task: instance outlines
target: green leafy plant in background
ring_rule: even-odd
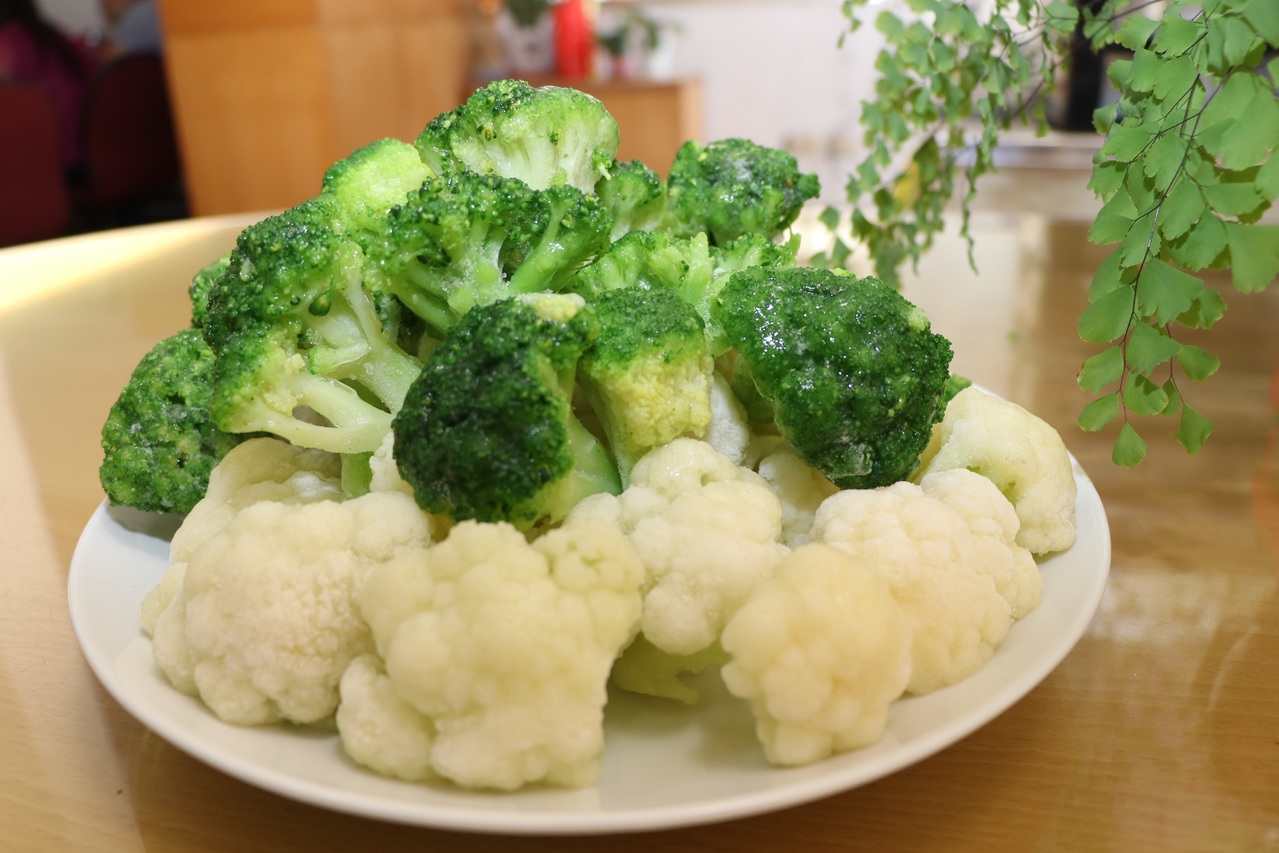
[[[850,177],[846,190],[853,209],[847,241],[839,234],[817,263],[847,264],[853,243],[865,245],[879,277],[897,282],[903,265],[917,263],[940,231],[958,195],[961,235],[973,246],[968,224],[978,177],[995,170],[994,155],[1002,131],[1019,121],[1047,131],[1046,97],[1069,57],[1072,40],[1083,39],[1095,52],[1114,44],[1132,52],[1108,67],[1119,101],[1098,109],[1093,120],[1103,137],[1089,185],[1103,203],[1088,235],[1093,243],[1114,247],[1095,273],[1078,327],[1081,338],[1102,348],[1082,365],[1078,384],[1093,397],[1078,416],[1081,428],[1095,432],[1120,421],[1112,456],[1119,466],[1137,465],[1147,451],[1135,421],[1145,415],[1176,419],[1176,438],[1188,452],[1197,452],[1212,431],[1211,420],[1186,402],[1180,382],[1206,380],[1220,365],[1209,351],[1178,339],[1185,329],[1208,329],[1224,314],[1226,300],[1201,277],[1204,270],[1229,270],[1233,286],[1244,294],[1266,288],[1279,272],[1279,227],[1259,221],[1279,194],[1279,101],[1275,86],[1279,62],[1270,57],[1279,45],[1278,0],[1171,0],[1157,20],[1144,13],[1156,5],[1100,0],[1082,9],[1065,0],[992,0],[981,17],[963,0],[904,0],[905,17],[882,9],[873,22],[887,42],[878,57],[875,98],[863,105],[861,122],[869,152]],[[869,0],[845,0],[844,13],[856,31]],[[833,231],[843,225],[832,209],[822,219]]]

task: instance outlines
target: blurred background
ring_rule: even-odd
[[[282,209],[316,194],[324,168],[364,144],[387,135],[411,141],[431,118],[453,107],[484,81],[506,76],[576,86],[599,96],[619,121],[623,159],[638,158],[664,173],[680,142],[741,136],[795,153],[804,168],[822,177],[821,205],[842,203],[847,175],[864,151],[857,122],[862,101],[873,96],[875,56],[883,44],[871,25],[850,34],[838,0],[302,0],[0,0],[0,36],[27,5],[88,58],[73,93],[80,105],[59,110],[62,156],[55,157],[50,142],[29,139],[35,118],[18,118],[17,98],[0,100],[0,245],[173,218]],[[1055,130],[1045,138],[1026,130],[1006,134],[1000,164],[1020,172],[1005,194],[992,176],[991,203],[1044,204],[1091,219],[1096,206],[1085,186],[1098,136],[1072,119],[1065,100],[1053,110]],[[1092,63],[1080,63],[1082,86],[1061,86],[1066,100],[1081,100],[1087,117],[1105,93]],[[1025,174],[1048,176],[1056,189],[1046,195],[1025,193]],[[124,47],[130,29],[143,34],[149,16],[151,41]],[[15,77],[0,37],[0,77]]]

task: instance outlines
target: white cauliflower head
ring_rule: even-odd
[[[158,666],[176,688],[200,697],[221,720],[250,725],[283,721],[313,723],[329,719],[338,705],[338,683],[350,660],[373,649],[371,634],[356,610],[356,595],[369,570],[404,550],[430,541],[429,519],[408,495],[385,491],[342,502],[290,503],[267,499],[247,505],[171,567],[177,581],[162,581],[172,595],[153,621],[153,653]]]
[[[881,574],[860,559],[825,544],[808,544],[795,549],[732,617],[723,634],[722,643],[732,658],[720,671],[731,693],[751,701],[758,735],[771,762],[781,765],[806,764],[877,741],[886,727],[889,707],[905,690],[911,670],[912,626]]]
[[[1070,457],[1058,432],[1037,416],[1015,404],[971,386],[958,393],[949,403],[913,478],[917,482],[929,474],[948,469],[966,468],[988,477],[1011,502],[1021,523],[1016,541],[1037,555],[1068,549],[1074,542],[1077,489]]]
[[[840,490],[821,471],[805,463],[784,440],[777,435],[756,440],[760,458],[756,470],[775,491],[783,507],[783,517],[781,541],[793,548],[811,540],[811,530],[816,510],[824,500]]]
[[[429,771],[467,787],[509,790],[536,782],[579,788],[595,781],[603,748],[603,713],[609,669],[619,652],[634,636],[639,618],[644,570],[637,554],[619,529],[595,519],[577,519],[530,542],[510,524],[466,521],[455,526],[441,543],[412,550],[372,572],[361,595],[360,610],[373,631],[385,674],[366,661],[347,675],[337,722],[345,745],[355,761],[409,778],[421,778]],[[392,754],[400,742],[411,743],[415,758],[407,760]],[[369,734],[380,726],[395,734],[382,740]]]
[[[917,694],[927,693],[963,679],[981,667],[1007,635],[1013,621],[1011,607],[996,585],[994,575],[983,562],[987,557],[965,518],[949,505],[926,494],[919,485],[901,481],[890,486],[866,490],[843,490],[825,501],[817,511],[813,530],[815,539],[851,554],[884,576],[893,595],[912,623],[912,669],[907,691]]]
[[[641,626],[643,634],[654,647],[675,655],[694,655],[715,643],[728,619],[789,550],[780,540],[783,509],[775,493],[757,473],[740,467],[705,441],[682,438],[647,453],[634,468],[628,488],[619,496],[598,495],[581,503],[569,517],[598,517],[611,521],[627,533],[643,561],[648,576]]]
[[[1009,603],[1013,619],[1019,619],[1039,604],[1042,591],[1042,575],[1032,553],[1017,543],[1016,539],[1020,524],[1013,506],[988,478],[966,469],[952,469],[931,474],[922,479],[919,485],[925,494],[948,505],[963,517],[974,535],[975,545],[982,552],[978,564],[992,576],[998,591]]]

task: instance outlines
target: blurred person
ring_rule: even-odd
[[[0,78],[36,84],[48,93],[54,102],[60,121],[62,138],[62,160],[68,175],[73,177],[82,166],[82,149],[80,127],[85,92],[98,64],[95,54],[83,40],[64,32],[42,15],[32,0],[0,0]]]
[[[104,60],[131,53],[161,53],[163,45],[161,29],[154,0],[99,0],[107,24],[99,51]]]

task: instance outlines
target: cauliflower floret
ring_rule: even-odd
[[[352,660],[340,681],[341,701],[336,712],[336,722],[344,749],[353,760],[381,774],[409,781],[424,781],[435,777],[430,762],[435,733],[431,721],[400,697],[377,654],[365,654]]]
[[[603,749],[603,712],[609,668],[621,649],[634,637],[639,618],[645,569],[621,530],[595,519],[576,519],[530,542],[517,529],[506,523],[461,522],[436,546],[415,548],[371,572],[360,598],[360,609],[373,632],[386,675],[365,661],[345,679],[338,722],[343,741],[353,759],[376,769],[393,768],[397,774],[421,779],[428,770],[466,787],[512,790],[534,781],[576,788],[594,783]],[[392,754],[403,740],[411,743],[413,758]],[[379,729],[393,734],[385,739],[372,735]]]
[[[894,598],[882,576],[864,562],[832,547],[810,543],[794,550],[736,613],[723,632],[722,643],[733,658],[720,671],[731,693],[751,701],[757,730],[769,761],[781,765],[806,764],[877,741],[886,727],[889,707],[904,692],[911,670],[912,624]]]
[[[240,510],[261,500],[298,504],[341,499],[341,463],[339,455],[317,450],[300,448],[280,439],[266,437],[249,439],[232,448],[212,471],[205,496],[192,508],[173,535],[170,546],[170,567],[161,582],[143,597],[140,625],[146,633],[153,634],[157,618],[169,605],[173,596],[181,587],[187,561],[192,553],[209,538],[223,529]]]
[[[983,551],[964,517],[942,501],[929,497],[916,483],[902,482],[870,490],[843,490],[825,501],[817,510],[813,532],[816,540],[843,550],[880,572],[913,626],[911,678],[906,690],[921,695],[961,680],[979,669],[1004,639],[1013,622],[1010,605],[997,588],[993,575],[983,563]]]
[[[153,651],[158,667],[178,689],[201,698],[216,715],[227,722],[250,725],[288,721],[305,724],[327,720],[338,706],[338,683],[350,660],[373,649],[372,636],[356,610],[355,596],[368,571],[407,548],[431,541],[429,520],[409,495],[385,491],[342,502],[291,503],[264,499],[243,508],[169,569],[181,582],[154,621]]]
[[[694,655],[715,643],[728,619],[789,550],[781,541],[782,505],[767,483],[755,472],[745,469],[704,441],[682,438],[647,453],[633,469],[630,485],[618,496],[596,495],[580,503],[569,517],[596,517],[611,521],[627,533],[646,566],[648,578],[641,623],[643,634],[654,647],[675,655]]]
[[[964,467],[990,478],[1013,505],[1021,524],[1016,541],[1037,555],[1068,549],[1075,541],[1075,507],[1077,488],[1069,455],[1058,432],[1037,416],[1015,404],[970,386],[951,399],[913,478],[917,482],[930,473]]]
[[[751,455],[753,436],[746,410],[733,392],[727,379],[716,370],[712,375],[710,398],[710,419],[703,436],[704,440],[739,466],[750,467],[753,460]]]
[[[1032,553],[1015,542],[1020,522],[1013,507],[993,483],[986,477],[966,469],[954,469],[927,475],[919,484],[925,494],[948,505],[962,516],[973,533],[982,554],[980,564],[992,577],[1000,593],[1009,603],[1013,620],[1020,619],[1038,605],[1042,591],[1042,576]]]
[[[810,541],[812,526],[816,510],[821,503],[839,490],[821,471],[805,463],[779,435],[757,439],[760,459],[756,470],[774,490],[782,504],[783,514],[781,541],[793,548]]]

